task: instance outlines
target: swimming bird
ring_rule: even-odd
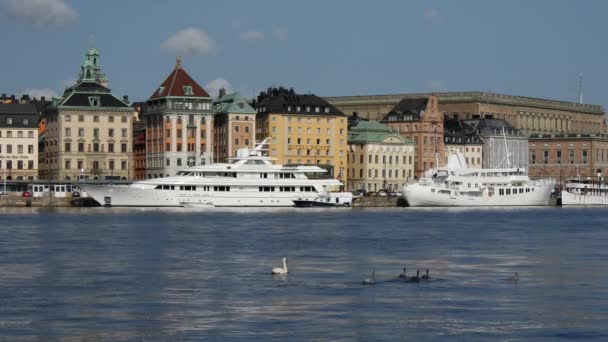
[[[420,278],[419,274],[420,272],[421,271],[417,270],[416,276],[413,276],[409,278],[409,281],[412,282],[419,282]]]
[[[273,268],[272,270],[272,274],[275,275],[288,274],[287,262],[287,258],[285,257],[284,256],[282,260],[283,262],[283,268],[277,267]]]
[[[429,273],[429,269],[426,269],[426,274],[421,277],[422,280],[429,280],[430,278]]]
[[[514,283],[519,281],[519,276],[518,272],[514,272],[514,275],[510,277],[504,279],[505,281]]]
[[[364,285],[374,285],[376,284],[375,273],[375,269],[373,269],[371,275],[371,277],[366,279],[361,283]]]
[[[399,274],[398,278],[399,277],[400,278],[407,279],[406,272],[406,268],[403,268],[403,273]]]

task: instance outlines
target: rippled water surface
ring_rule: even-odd
[[[0,210],[0,341],[129,341],[244,340],[318,341],[383,340],[608,340],[608,209],[574,209],[558,208],[423,210],[400,208],[381,210],[342,209],[228,210],[201,211],[88,208],[55,210],[7,209]],[[404,266],[412,276],[416,269],[430,269],[431,280],[408,284],[396,278]],[[288,257],[289,276],[271,276],[270,269],[280,265],[283,256]],[[377,284],[365,287],[362,282],[374,268]],[[520,281],[507,281],[516,272]]]

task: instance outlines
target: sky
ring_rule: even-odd
[[[578,102],[579,74],[583,74],[583,102],[608,107],[605,82],[608,78],[607,58],[608,54],[606,14],[608,10],[608,0],[509,0],[416,1],[394,0],[361,1],[355,0],[260,1],[136,0],[79,1],[73,0],[0,0],[0,29],[3,39],[1,54],[0,93],[46,95],[59,94],[76,79],[86,51],[92,44],[100,50],[102,71],[107,74],[113,93],[118,96],[128,95],[132,102],[146,100],[174,68],[176,55],[181,55],[183,68],[201,85],[213,95],[221,86],[250,98],[270,86],[293,87],[297,92],[331,96],[456,91],[483,91]]]

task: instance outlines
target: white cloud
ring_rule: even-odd
[[[251,43],[255,43],[264,40],[265,36],[263,32],[259,31],[250,30],[245,32],[241,33],[240,37],[241,39]]]
[[[76,79],[70,78],[66,78],[60,82],[60,84],[62,88],[66,88],[70,87],[76,83]]]
[[[218,97],[219,91],[222,88],[226,89],[226,93],[232,93],[233,91],[231,84],[226,80],[222,78],[218,78],[211,81],[204,86],[205,90],[213,97]]]
[[[215,45],[214,41],[210,39],[206,32],[193,28],[188,28],[178,32],[169,38],[162,44],[162,48],[168,51],[190,56],[210,54],[215,51]]]
[[[40,99],[43,95],[47,101],[54,97],[57,98],[59,97],[58,93],[52,89],[48,88],[32,88],[28,89],[22,90],[16,93],[20,97],[25,94],[29,95],[30,98],[33,98]]]
[[[5,0],[3,6],[9,16],[16,19],[39,26],[61,26],[70,24],[76,22],[79,17],[78,13],[68,6],[64,0]]]
[[[288,38],[288,34],[287,30],[281,28],[275,27],[274,30],[274,32],[277,38],[282,41],[286,41]]]

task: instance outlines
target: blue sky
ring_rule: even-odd
[[[578,101],[578,72],[584,74],[584,102],[608,106],[604,82],[608,77],[605,15],[608,11],[608,1],[524,0],[501,1],[234,1],[150,1],[0,0],[0,29],[3,34],[1,60],[0,92],[15,93],[32,90],[60,93],[69,81],[76,78],[91,36],[101,53],[102,70],[109,76],[110,87],[117,96],[128,94],[131,100],[145,100],[173,69],[176,54],[182,55],[184,68],[204,87],[212,91],[221,84],[250,97],[270,85],[281,85],[323,96],[443,91],[485,91],[572,101]]]

